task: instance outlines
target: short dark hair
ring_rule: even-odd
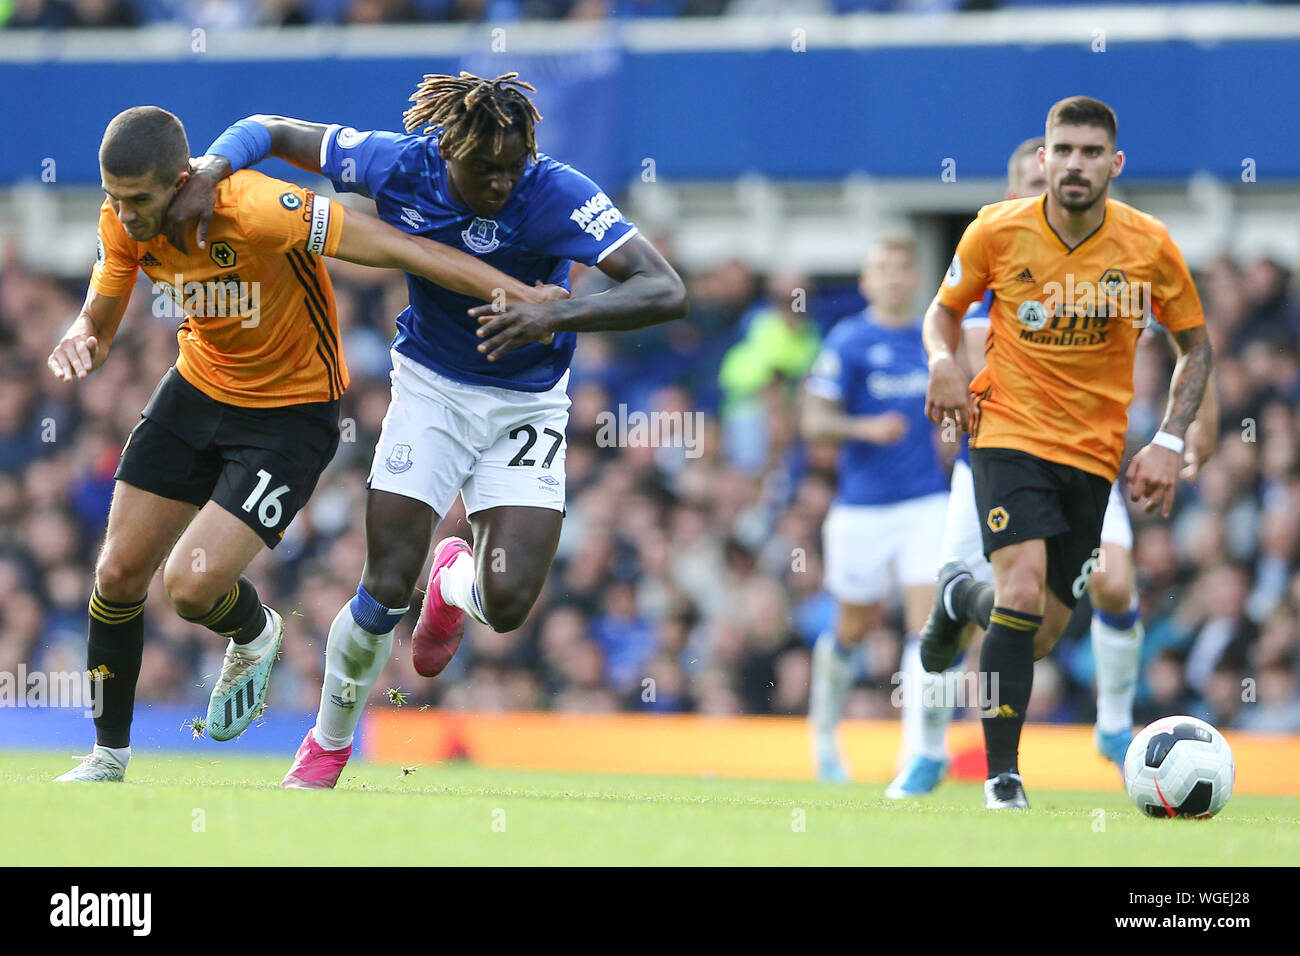
[[[1100,100],[1085,96],[1074,96],[1059,101],[1053,105],[1047,116],[1046,128],[1049,132],[1054,125],[1062,124],[1098,127],[1104,129],[1108,134],[1112,147],[1117,144],[1117,119],[1113,110]]]
[[[106,128],[99,150],[99,162],[104,171],[117,178],[132,179],[152,174],[157,182],[169,183],[188,166],[190,158],[189,146],[183,125],[174,114],[155,106],[140,106],[125,110],[113,118]]]
[[[1045,141],[1042,136],[1028,138],[1018,145],[1009,158],[1007,170],[1008,185],[1014,189],[1017,185],[1020,167],[1025,157],[1036,154],[1039,149],[1045,147]]]

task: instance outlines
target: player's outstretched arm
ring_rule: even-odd
[[[62,381],[68,382],[85,377],[104,363],[129,301],[129,296],[105,296],[91,289],[77,318],[47,358],[47,364],[53,374]]]
[[[932,422],[938,423],[947,419],[955,420],[963,431],[969,431],[971,414],[968,381],[955,356],[960,344],[961,317],[936,297],[931,303],[923,319],[922,336],[929,360],[929,376],[926,398],[926,414]]]
[[[320,146],[329,126],[281,116],[257,114],[232,124],[213,143],[208,154],[192,160],[190,177],[173,199],[168,209],[164,227],[170,242],[183,252],[188,252],[184,239],[190,223],[197,222],[196,241],[199,248],[205,248],[208,229],[213,212],[216,186],[235,169],[253,165],[269,157],[281,159],[309,172],[320,173]]]
[[[854,416],[844,413],[842,403],[805,391],[801,411],[801,434],[807,441],[859,441],[885,445],[896,443],[907,430],[907,418],[897,411],[890,411],[877,415]]]
[[[1173,332],[1179,356],[1171,382],[1169,403],[1159,430],[1151,442],[1134,456],[1127,472],[1131,501],[1142,501],[1145,513],[1151,513],[1158,507],[1166,518],[1171,511],[1179,468],[1182,461],[1188,427],[1196,416],[1206,390],[1211,371],[1212,351],[1204,324]]]
[[[555,332],[626,331],[682,318],[689,309],[686,290],[679,276],[649,241],[637,234],[596,266],[620,284],[599,294],[537,305],[523,303],[508,305],[503,309],[493,305],[475,307],[468,312],[481,323],[478,334],[482,341],[478,348],[491,362],[522,345],[544,340]]]
[[[431,240],[409,235],[375,218],[350,209],[344,218],[336,257],[362,265],[397,269],[423,277],[450,290],[474,297],[501,307],[507,302],[541,303],[569,297],[567,291],[557,286],[532,287],[461,251]]]
[[[321,173],[321,143],[330,126],[278,115],[255,114],[240,122],[258,124],[267,130],[269,137],[269,156],[283,160],[303,170],[314,173]],[[256,157],[255,162],[266,157]]]

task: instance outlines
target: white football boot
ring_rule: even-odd
[[[126,765],[117,759],[108,748],[96,746],[91,754],[73,758],[81,761],[77,766],[56,778],[54,782],[124,782]]]

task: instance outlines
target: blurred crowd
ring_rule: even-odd
[[[1064,5],[1072,0],[0,0],[0,24],[12,28],[95,28],[132,27],[156,23],[172,23],[209,28],[277,27],[321,23],[354,24],[539,20],[584,20],[718,16],[761,17],[771,16],[901,12],[924,13],[983,10],[1007,6]]]
[[[568,512],[556,562],[536,607],[520,630],[500,634],[471,623],[462,650],[442,677],[427,682],[411,668],[408,642],[416,611],[407,616],[373,703],[390,707],[389,687],[411,706],[431,704],[455,708],[804,714],[807,707],[811,641],[828,625],[835,606],[822,587],[820,528],[834,492],[834,448],[802,443],[797,428],[800,382],[831,323],[863,306],[851,276],[835,281],[791,274],[758,275],[737,261],[703,271],[684,269],[693,307],[686,320],[633,333],[582,335],[574,363],[567,456]],[[1142,616],[1148,630],[1138,702],[1139,720],[1175,712],[1197,713],[1222,726],[1300,732],[1300,306],[1285,268],[1267,259],[1244,263],[1224,257],[1198,274],[1215,350],[1223,423],[1218,452],[1194,487],[1181,486],[1172,521],[1134,515]],[[174,319],[155,317],[148,282],[139,285],[106,365],[82,383],[60,384],[46,370],[44,358],[78,310],[85,284],[28,272],[12,256],[0,269],[0,668],[83,669],[86,607],[121,445],[176,351]],[[283,658],[273,677],[272,707],[315,710],[328,624],[354,593],[364,560],[363,483],[388,397],[388,341],[407,294],[399,276],[331,261],[352,385],[343,402],[343,442],[313,497],[276,550],[259,556],[247,573],[289,623]],[[174,615],[156,581],[147,610],[147,641],[138,698],[203,708],[224,642]],[[1092,659],[1083,616],[1036,674],[1032,719],[1092,721]],[[902,640],[895,620],[866,638],[848,717],[889,717]],[[1163,335],[1147,333],[1139,350],[1130,426],[1131,452],[1156,431],[1173,361]],[[598,426],[619,405],[700,425],[676,447],[612,446]],[[574,267],[574,294],[599,291],[606,280],[598,271]],[[469,532],[458,504],[436,535]]]

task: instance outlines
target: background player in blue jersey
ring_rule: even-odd
[[[900,594],[907,635],[904,671],[921,675],[915,636],[933,602],[933,563],[937,557],[946,502],[947,482],[933,430],[925,417],[924,400],[928,366],[914,301],[920,285],[914,243],[905,237],[885,237],[874,243],[864,264],[860,286],[870,305],[861,313],[843,319],[831,330],[807,381],[802,427],[805,439],[842,441],[836,495],[823,530],[826,586],[838,603],[834,627],[819,637],[814,647],[810,711],[817,773],[825,781],[848,778],[836,742],[836,727],[854,679],[853,654],[866,634],[881,623],[888,598]],[[905,750],[924,749],[924,733],[916,733],[908,718],[916,711],[905,697]]]
[[[286,787],[332,788],[346,762],[363,705],[390,651],[394,628],[405,612],[428,553],[433,529],[460,493],[474,534],[474,550],[460,537],[439,541],[413,646],[415,668],[427,677],[442,671],[460,643],[466,613],[500,632],[519,628],[536,600],[554,557],[563,518],[568,369],[578,331],[633,329],[679,318],[687,311],[685,288],[676,273],[598,186],[580,172],[537,151],[533,125],[541,118],[513,72],[490,80],[462,72],[459,77],[426,74],[404,116],[406,133],[362,130],[271,116],[253,116],[229,128],[197,163],[195,192],[227,174],[271,155],[330,178],[338,189],[372,197],[382,219],[405,231],[462,248],[520,281],[567,286],[572,261],[596,266],[619,284],[602,294],[532,306],[499,299],[488,305],[408,275],[409,305],[398,317],[393,349],[392,398],[372,464],[366,510],[367,560],[355,598],[340,611],[330,630],[320,711],[284,781]],[[203,215],[205,198],[200,194],[176,211],[177,219]]]

